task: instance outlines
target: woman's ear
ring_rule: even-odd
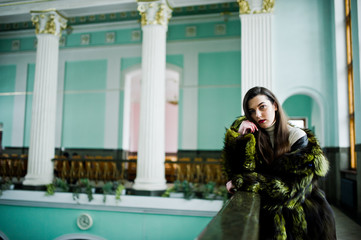
[[[278,110],[278,106],[276,102],[273,103],[275,110],[276,112]]]

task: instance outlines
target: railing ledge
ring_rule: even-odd
[[[225,204],[222,208],[197,238],[198,240],[219,239],[226,239],[228,240],[237,239],[258,240],[259,236],[259,224],[260,202],[260,198],[258,194],[240,191],[235,193]]]

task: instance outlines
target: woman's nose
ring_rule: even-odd
[[[261,112],[258,110],[256,110],[256,117],[261,117]]]

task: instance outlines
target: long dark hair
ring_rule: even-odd
[[[279,102],[273,93],[269,90],[263,87],[257,87],[250,88],[246,94],[243,100],[243,108],[246,118],[258,126],[258,131],[255,132],[257,143],[257,148],[263,159],[269,163],[278,157],[289,151],[290,147],[288,137],[289,139],[288,119],[283,110]],[[274,146],[273,148],[269,137],[266,131],[260,127],[257,122],[252,119],[248,104],[251,99],[258,95],[264,95],[269,99],[272,104],[276,104],[277,108],[275,115],[275,121],[274,138]]]

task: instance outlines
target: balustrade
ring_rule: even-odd
[[[134,181],[136,176],[137,164],[137,156],[133,154],[126,157],[126,159],[117,159],[112,156],[86,156],[75,155],[71,157],[61,156],[55,156],[53,160],[54,166],[54,176],[66,180],[70,183],[73,183],[80,179],[85,178],[92,180],[96,183],[100,181],[116,181],[121,180]],[[219,158],[186,157],[166,156],[165,161],[165,173],[167,182],[171,183],[175,181],[185,181],[196,183],[203,183],[214,182],[217,184],[224,184],[226,180],[223,176],[221,168],[221,162]],[[2,179],[8,178],[20,181],[26,174],[27,170],[27,155],[7,154],[0,155],[0,175]]]
[[[20,179],[24,177],[26,175],[27,167],[27,155],[22,155],[14,154],[8,155],[10,154],[3,154],[1,155],[0,156],[0,177],[3,179],[8,178],[14,181],[15,180],[20,181]]]

